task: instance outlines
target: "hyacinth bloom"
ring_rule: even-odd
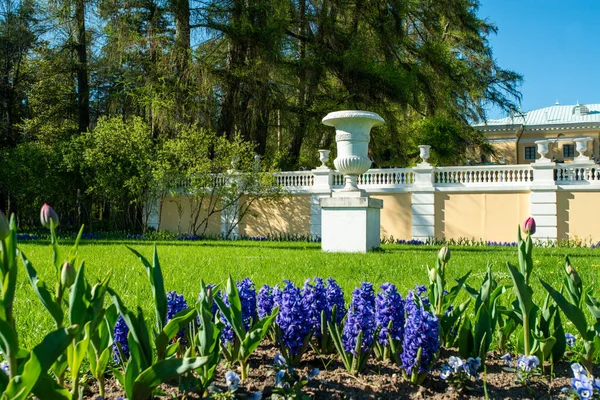
[[[410,380],[414,383],[420,383],[426,376],[435,361],[440,346],[439,337],[439,326],[438,319],[433,315],[427,311],[415,301],[415,293],[411,290],[408,294],[405,301],[406,321],[403,344],[403,352],[401,356],[402,365],[405,375],[410,376]]]
[[[360,287],[354,290],[346,321],[344,326],[342,340],[345,352],[351,353],[357,357],[356,349],[358,336],[362,331],[362,352],[368,352],[374,340],[374,335],[376,327],[375,312],[375,297],[373,288],[371,283],[363,282]]]
[[[179,295],[176,291],[172,291],[167,293],[167,322],[174,318],[176,314],[180,312],[189,308],[185,300],[183,295]],[[183,329],[178,332],[177,337],[183,340],[185,333],[185,329]]]
[[[123,363],[129,358],[130,354],[127,338],[129,333],[129,329],[126,324],[123,318],[119,316],[114,328],[113,354],[113,358],[116,363]]]
[[[274,306],[274,302],[273,289],[270,285],[265,285],[258,291],[257,302],[257,310],[259,318],[263,318],[271,314]]]
[[[294,365],[299,361],[308,343],[308,338],[312,331],[312,327],[310,323],[308,311],[305,306],[300,288],[297,288],[291,281],[287,281],[279,297],[279,311],[276,317],[275,322],[278,329],[278,341],[281,346],[282,352],[288,363]]]
[[[328,309],[327,302],[326,289],[321,278],[314,278],[314,284],[311,284],[309,279],[305,283],[302,292],[302,298],[303,306],[307,313],[307,320],[314,333],[317,337],[321,337],[321,316],[322,312],[325,312],[325,317],[326,321],[329,321],[331,317],[331,309]]]
[[[341,288],[333,278],[327,278],[326,298],[327,304],[326,312],[331,312],[334,306],[337,306],[336,319],[333,323],[339,324],[342,320],[346,314],[346,310],[344,298],[344,294]],[[328,314],[327,319],[329,321],[331,317]]]
[[[396,286],[390,283],[383,283],[376,298],[376,323],[379,328],[378,343],[384,346],[390,345],[389,339],[396,341],[402,341],[405,321],[404,310],[404,303],[401,296],[397,291]],[[391,322],[391,329],[388,328]]]
[[[253,282],[248,278],[246,278],[236,283],[242,307],[242,316],[244,327],[247,331],[251,328],[252,321],[256,321],[258,317],[257,310],[256,290]],[[226,343],[232,342],[234,338],[233,328],[229,324],[223,316],[220,317],[225,326],[223,328],[221,335],[221,340]],[[229,307],[229,300],[223,292],[222,297],[223,302]]]

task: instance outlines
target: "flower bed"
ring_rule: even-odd
[[[148,399],[160,394],[223,398],[343,398],[456,397],[465,395],[498,397],[557,396],[586,399],[599,396],[600,382],[592,377],[600,346],[600,303],[566,258],[562,290],[541,282],[548,294],[543,304],[534,304],[531,280],[535,279],[532,236],[536,223],[528,218],[519,234],[517,245],[518,266],[506,265],[513,285],[499,285],[490,266],[474,287],[468,285],[470,271],[451,284],[445,280],[451,256],[449,247],[441,247],[435,265],[427,270],[428,284],[400,294],[392,282],[375,287],[366,281],[354,290],[348,304],[335,278],[307,280],[301,287],[287,280],[276,286],[256,288],[248,277],[237,282],[230,277],[224,287],[201,282],[198,299],[188,299],[165,288],[157,251],[151,261],[132,249],[146,271],[153,296],[154,316],[145,315],[139,306],[124,303],[110,285],[110,274],[98,283],[87,282],[84,264],[77,259],[77,239],[70,254],[61,254],[54,229],[59,223],[57,214],[45,204],[41,214],[42,224],[49,228],[57,283],[45,285],[24,253],[19,253],[30,281],[42,305],[54,319],[56,326],[34,349],[20,348],[12,309],[17,283],[17,236],[14,219],[10,223],[0,213],[0,240],[2,244],[2,295],[0,311],[0,332],[3,338],[4,374],[0,373],[0,386],[8,398],[81,398],[85,396]],[[463,290],[470,296],[465,302],[456,302]],[[579,361],[570,367],[566,360]]]

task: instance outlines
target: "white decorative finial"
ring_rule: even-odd
[[[560,105],[559,101],[560,100],[556,99],[555,105]]]

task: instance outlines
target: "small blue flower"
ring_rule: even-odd
[[[285,370],[279,370],[276,374],[275,378],[276,382],[276,387],[280,387],[283,379],[285,375]]]
[[[312,380],[315,377],[320,373],[320,370],[318,368],[314,368],[307,376],[308,380]]]
[[[478,376],[478,371],[481,365],[481,361],[480,357],[475,358],[469,357],[465,365],[466,367],[466,371],[468,375],[477,378]]]
[[[2,361],[4,362],[0,363],[0,370],[1,370],[7,375],[11,374],[10,373],[9,367],[9,363],[6,361]]]
[[[518,369],[524,372],[530,372],[534,369],[539,365],[539,360],[537,356],[521,356],[517,361],[517,365]]]
[[[574,346],[576,341],[576,337],[573,335],[569,333],[566,333],[565,335],[566,343],[569,347],[573,347]]]
[[[462,367],[463,363],[462,359],[461,359],[458,357],[454,356],[450,356],[448,361],[448,365],[456,372]]]
[[[444,380],[445,380],[449,377],[450,377],[453,372],[453,368],[448,365],[444,365],[441,370],[440,373],[440,378]]]
[[[257,391],[252,393],[248,396],[249,400],[261,400],[262,398],[262,393],[261,391]]]
[[[278,354],[275,355],[274,360],[274,366],[277,368],[285,368],[287,367],[287,363],[285,359],[282,355],[278,353]]]
[[[227,388],[232,391],[237,389],[240,381],[240,377],[234,372],[230,370],[226,372],[225,376]]]
[[[512,364],[512,358],[510,354],[508,353],[501,357],[501,359],[505,361],[508,366],[511,366]]]

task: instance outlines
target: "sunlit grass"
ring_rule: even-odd
[[[264,284],[274,285],[286,279],[302,284],[306,278],[321,277],[334,277],[342,287],[348,300],[353,289],[363,281],[368,281],[377,286],[384,282],[391,282],[397,285],[403,295],[417,284],[427,284],[426,265],[434,265],[438,248],[429,246],[385,245],[383,251],[366,254],[333,254],[321,252],[319,244],[292,242],[236,242],[214,241],[210,242],[159,242],[157,246],[165,281],[166,290],[183,293],[188,303],[193,303],[197,296],[200,279],[217,284],[223,283],[230,273],[235,279],[250,277],[258,287]],[[112,272],[111,286],[120,294],[127,306],[133,307],[139,304],[149,315],[153,315],[151,294],[145,270],[137,258],[125,246],[130,245],[151,260],[153,244],[145,242],[83,242],[79,249],[80,260],[85,260],[87,278],[93,282]],[[564,256],[569,255],[585,284],[597,286],[600,270],[600,249],[536,248],[534,252],[534,276],[533,283],[536,301],[540,304],[545,295],[538,281],[538,276],[557,287],[561,287],[563,276]],[[501,283],[510,284],[510,279],[506,266],[507,261],[517,264],[516,248],[488,247],[452,247],[452,256],[447,273],[450,279],[464,275],[469,270],[473,270],[468,283],[477,289],[481,283],[488,263]],[[21,265],[15,311],[23,347],[29,347],[40,340],[53,325],[51,319],[35,295]],[[19,244],[49,287],[54,287],[56,280],[51,262],[51,249],[48,243],[28,243]],[[72,243],[64,243],[65,252]]]

